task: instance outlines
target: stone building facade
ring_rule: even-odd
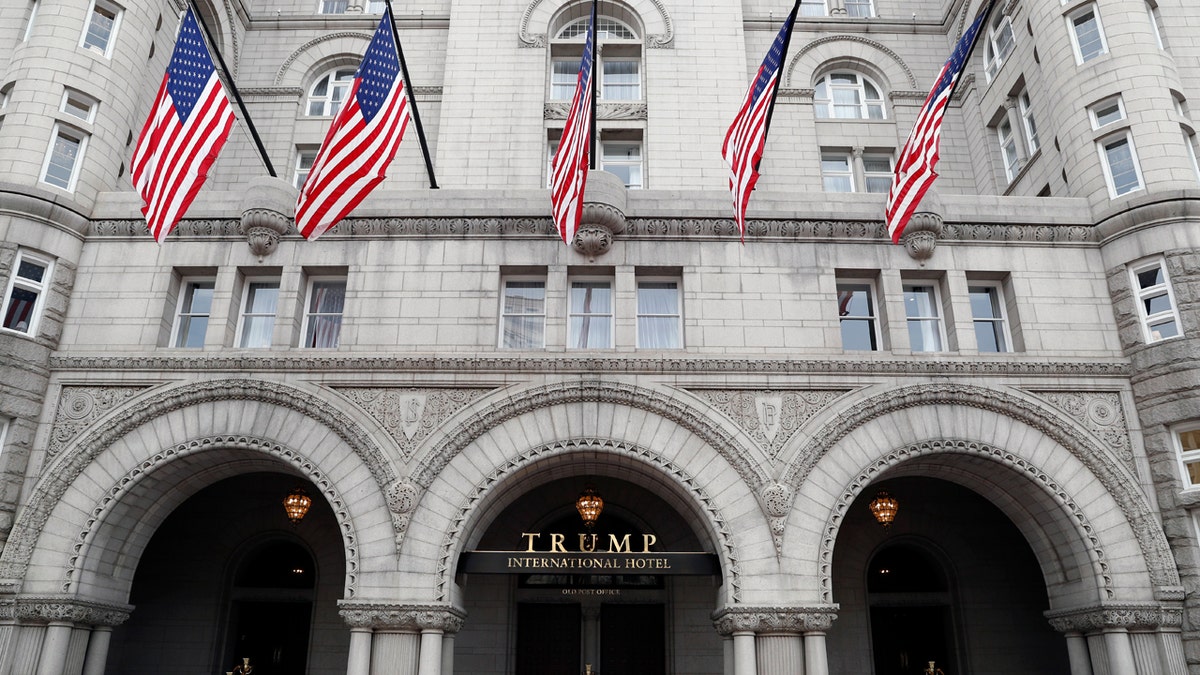
[[[174,44],[175,1],[10,0],[0,6],[0,517],[0,675],[226,673],[248,657],[256,674],[481,675],[555,673],[731,675],[917,673],[973,674],[1200,675],[1200,468],[1200,178],[1191,101],[1200,99],[1200,10],[1189,0],[1000,0],[946,116],[939,181],[898,247],[883,232],[881,187],[943,59],[983,2],[975,0],[802,0],[744,245],[733,228],[720,140],[787,8],[759,1],[602,0],[598,120],[601,167],[589,179],[583,231],[575,247],[561,245],[550,224],[546,162],[562,128],[586,4],[561,0],[430,0],[396,7],[397,25],[441,188],[430,190],[412,131],[381,188],[337,228],[309,244],[291,226],[296,191],[379,17],[382,3],[359,0],[198,1],[280,176],[269,178],[241,120],[198,200],[163,246],[149,238],[127,175],[132,148]],[[297,486],[314,498],[308,515],[292,525],[280,503]],[[590,487],[606,502],[593,528],[581,523],[575,500]],[[899,505],[887,527],[868,508],[884,491]]]

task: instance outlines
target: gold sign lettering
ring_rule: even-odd
[[[616,534],[609,534],[609,553],[630,553],[630,534],[625,534],[621,540],[618,540]]]
[[[522,533],[521,536],[528,539],[528,546],[526,552],[530,553],[534,552],[534,543],[535,539],[540,538],[540,533]]]

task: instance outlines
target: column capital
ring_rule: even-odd
[[[838,604],[828,605],[793,607],[726,607],[713,613],[712,620],[719,634],[726,636],[739,632],[770,633],[802,633],[810,631],[827,631],[837,617]]]
[[[350,628],[363,628],[420,631],[427,630],[439,630],[445,633],[455,633],[461,630],[467,615],[465,611],[449,605],[433,605],[356,602],[344,602],[339,602],[339,614]]]
[[[1046,611],[1044,615],[1054,629],[1060,632],[1086,634],[1113,628],[1132,629],[1154,629],[1162,627],[1176,628],[1182,626],[1182,607],[1164,603],[1106,603],[1100,605],[1064,610]]]
[[[22,623],[47,624],[51,623],[70,624],[85,626],[117,626],[127,621],[134,607],[130,605],[92,601],[66,596],[17,596],[0,600],[0,619],[16,620]]]

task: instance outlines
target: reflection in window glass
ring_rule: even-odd
[[[868,283],[837,283],[837,298],[843,350],[878,350],[876,327],[876,320],[872,285]]]
[[[611,284],[607,281],[577,281],[571,281],[569,293],[569,347],[579,349],[595,349],[612,348],[612,303]]]

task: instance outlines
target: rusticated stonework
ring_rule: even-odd
[[[591,451],[623,455],[654,466],[659,471],[667,474],[686,490],[708,515],[712,528],[716,532],[718,541],[714,543],[720,552],[725,580],[728,585],[730,601],[736,603],[740,597],[741,578],[738,553],[733,535],[723,516],[700,482],[682,469],[656,452],[644,447],[603,439],[575,439],[534,447],[507,461],[477,484],[457,510],[450,529],[444,534],[438,561],[437,599],[446,600],[452,563],[470,516],[487,493],[507,476],[535,462],[572,452]]]
[[[59,453],[75,438],[95,421],[120,404],[147,388],[146,386],[92,386],[66,386],[62,388],[47,450],[48,454],[53,457]]]
[[[423,630],[440,630],[446,633],[456,633],[460,631],[467,616],[466,612],[450,605],[409,605],[340,601],[339,606],[339,614],[350,628],[364,628],[417,631]]]
[[[268,454],[295,467],[316,486],[332,510],[343,539],[346,574],[344,589],[345,597],[353,598],[356,592],[359,561],[357,537],[353,521],[343,499],[333,483],[310,461],[291,450],[273,441],[245,435],[231,435],[199,438],[164,449],[125,474],[106,490],[103,497],[93,508],[87,521],[87,527],[78,533],[64,575],[63,592],[69,592],[78,569],[80,553],[84,552],[97,525],[103,522],[110,509],[124,497],[139,481],[166,463],[190,454],[221,448],[238,448]]]
[[[1104,442],[1109,449],[1132,469],[1134,460],[1125,417],[1119,394],[1112,392],[1067,392],[1031,391],[1031,393],[1046,401],[1069,416]]]
[[[361,387],[335,387],[335,391],[349,399],[381,425],[395,442],[405,460],[409,459],[415,450],[432,432],[437,426],[481,396],[492,389],[488,388],[443,389],[435,388]]]
[[[848,389],[824,390],[715,390],[695,389],[691,392],[699,395],[731,419],[744,431],[754,439],[768,456],[774,459],[805,422],[840,396],[846,393]]]
[[[1085,608],[1059,611],[1048,611],[1043,614],[1055,630],[1065,633],[1078,633],[1085,634],[1100,631],[1106,628],[1117,628],[1150,630],[1162,627],[1177,628],[1182,625],[1182,607],[1147,603],[1106,603]]]
[[[807,607],[729,607],[718,610],[712,616],[714,625],[721,636],[728,636],[738,632],[752,632],[757,634],[784,633],[827,632],[837,618],[838,604]]]

